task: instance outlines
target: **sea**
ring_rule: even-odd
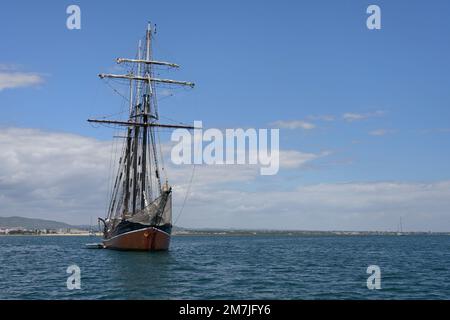
[[[101,241],[95,236],[0,236],[0,299],[216,299],[413,299],[450,299],[450,236],[441,235],[373,236],[315,236],[263,235],[231,236],[210,235],[206,236],[173,236],[169,252],[126,252],[103,249],[87,249],[84,244]]]

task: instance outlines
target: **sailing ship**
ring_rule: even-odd
[[[99,74],[100,79],[114,79],[118,81],[124,81],[129,89],[129,103],[128,118],[124,120],[96,119],[88,119],[87,122],[109,125],[115,125],[123,127],[126,133],[123,137],[123,149],[118,165],[112,190],[106,217],[99,219],[103,226],[103,248],[122,250],[144,250],[148,251],[165,250],[169,248],[172,226],[172,189],[167,179],[162,181],[161,172],[165,169],[159,165],[163,160],[161,152],[159,137],[159,128],[176,128],[195,129],[191,126],[174,124],[163,124],[159,122],[158,108],[156,90],[159,85],[173,85],[194,87],[194,82],[180,81],[155,77],[155,67],[178,68],[177,64],[153,59],[152,52],[152,41],[155,34],[155,28],[148,24],[145,36],[145,48],[139,43],[137,56],[133,59],[127,58],[117,58],[116,63],[125,65],[128,69],[127,74]]]
[[[402,236],[404,235],[403,230],[402,221],[402,217],[400,216],[399,224],[397,233],[395,234],[398,236]]]

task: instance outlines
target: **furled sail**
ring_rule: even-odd
[[[161,226],[171,224],[172,214],[172,192],[166,192],[150,204],[143,209],[139,211],[127,220],[130,222],[138,223],[151,226]]]

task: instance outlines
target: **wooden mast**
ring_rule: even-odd
[[[143,130],[142,153],[142,162],[141,169],[142,167],[141,184],[141,209],[144,209],[145,205],[146,180],[146,175],[147,159],[146,155],[147,149],[147,131],[148,127],[144,125]],[[151,83],[150,81],[148,84],[148,94],[144,94],[143,105],[144,108],[143,113],[143,123],[146,124],[148,123],[148,115],[150,112],[150,98],[152,94]],[[148,25],[146,35],[146,60],[150,62],[151,34],[151,28],[149,23]],[[151,65],[147,63],[146,68],[146,74],[150,79],[151,73]]]
[[[131,140],[132,128],[130,125],[127,130],[127,138],[125,154],[125,173],[124,190],[125,194],[124,197],[124,202],[122,214],[122,218],[123,220],[128,212],[129,204],[130,190],[129,192],[130,186],[130,165],[131,160],[130,156],[131,148]],[[129,103],[129,115],[131,116],[133,108],[133,81],[134,80],[130,79]]]
[[[127,133],[127,142],[125,154],[125,173],[124,190],[125,194],[124,199],[124,205],[122,213],[122,218],[125,218],[125,216],[128,212],[129,205],[130,191],[130,174],[131,156],[130,158],[131,147],[132,137],[131,139],[132,128],[128,126]]]
[[[132,186],[133,184],[132,203],[132,214],[134,215],[136,212],[136,205],[138,178],[138,158],[139,136],[140,127],[136,125],[134,127],[134,135],[133,158],[133,181]],[[136,100],[134,110],[134,115],[130,113],[130,116],[134,116],[134,121],[137,125],[139,123],[139,119],[138,115],[140,110],[140,91],[139,84],[137,84]],[[138,59],[141,59],[141,43],[139,40],[138,51]],[[137,76],[141,76],[140,64],[138,64]],[[132,77],[130,80],[134,80]]]

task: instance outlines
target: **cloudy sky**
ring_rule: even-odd
[[[33,3],[18,1],[3,5],[0,19],[0,215],[45,218],[80,224],[104,216],[118,141],[111,138],[116,132],[107,128],[88,125],[85,120],[93,116],[117,114],[120,119],[127,104],[118,93],[125,88],[97,79],[99,72],[121,72],[113,60],[118,57],[134,57],[137,40],[142,36],[148,19],[157,24],[155,58],[181,63],[182,69],[164,76],[197,82],[194,90],[160,89],[160,111],[167,121],[191,122],[200,119],[207,128],[280,128],[280,172],[274,176],[261,176],[258,166],[177,166],[169,162],[171,146],[168,132],[162,133],[167,175],[174,188],[174,216],[176,220],[188,189],[189,197],[177,224],[186,227],[207,227],[329,230],[396,230],[401,216],[405,230],[450,231],[450,62],[450,42],[444,40],[450,35],[449,2],[376,1],[382,12],[382,29],[374,31],[366,29],[367,4],[360,1],[282,1],[261,3],[256,1],[194,2],[133,1],[125,6],[119,2],[77,1],[82,13],[81,30],[67,30],[67,1]]]

